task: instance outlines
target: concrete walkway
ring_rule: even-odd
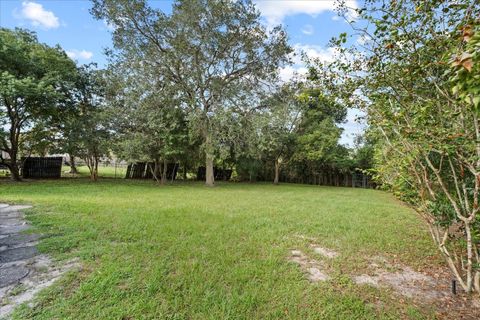
[[[72,262],[57,268],[48,256],[39,253],[36,246],[40,237],[38,234],[29,234],[24,232],[31,227],[26,223],[22,211],[32,206],[9,205],[0,203],[0,319],[8,319],[11,313],[15,307],[22,303],[30,301],[38,291],[49,286],[65,272],[78,265]]]
[[[30,208],[30,206],[11,206],[4,204],[0,204],[0,289],[16,283],[28,275],[31,271],[28,265],[29,260],[39,254],[35,246],[39,236],[35,234],[19,234],[28,229],[28,225],[24,222],[22,214],[20,210]]]

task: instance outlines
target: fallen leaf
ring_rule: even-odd
[[[470,57],[469,59],[465,60],[462,61],[462,66],[470,72],[471,72],[471,71],[473,67],[473,61]]]

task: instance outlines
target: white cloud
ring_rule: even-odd
[[[22,8],[19,17],[23,19],[29,20],[32,25],[36,27],[41,27],[47,29],[56,28],[60,26],[59,20],[52,11],[48,11],[44,9],[42,5],[37,3],[28,1],[24,1],[22,4]]]
[[[320,46],[316,45],[311,45],[296,43],[298,44],[293,45],[294,53],[291,57],[293,64],[280,69],[279,72],[279,76],[281,80],[286,82],[292,79],[297,75],[301,76],[307,74],[307,69],[302,59],[302,54],[305,54],[308,58],[313,59],[318,59],[323,62],[332,62],[337,58],[338,54],[337,50],[334,48],[324,48]]]
[[[293,47],[296,54],[293,58],[293,62],[296,64],[302,64],[302,53],[306,54],[307,57],[313,59],[318,59],[323,62],[333,62],[338,52],[335,48],[328,47],[330,48],[325,48],[321,46],[315,45],[308,45],[296,43]]]
[[[70,50],[66,51],[67,56],[71,58],[72,59],[77,59],[88,60],[92,58],[93,54],[92,52],[84,50],[80,50],[72,49],[74,50]]]
[[[314,29],[312,25],[308,24],[306,25],[304,25],[304,26],[301,31],[303,31],[301,32],[307,35],[312,35],[314,33]]]
[[[335,11],[338,1],[332,0],[300,0],[278,1],[266,1],[256,0],[255,2],[256,6],[267,21],[268,26],[273,26],[282,23],[285,17],[300,14],[306,14],[314,16],[326,11]],[[358,8],[357,0],[346,0],[346,5],[350,8]]]
[[[308,70],[304,67],[287,66],[279,70],[279,74],[280,80],[284,81],[282,82],[287,82],[292,79],[296,76],[303,76],[307,74]]]

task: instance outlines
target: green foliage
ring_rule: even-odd
[[[261,130],[260,138],[256,144],[259,148],[259,158],[263,159],[265,168],[273,173],[272,163],[281,168],[283,177],[295,177],[306,182],[314,183],[311,177],[322,172],[329,174],[351,171],[354,167],[351,157],[347,149],[339,144],[342,129],[337,125],[344,121],[346,116],[346,107],[336,102],[334,97],[329,95],[329,91],[324,85],[324,81],[317,80],[293,81],[280,86],[261,103],[266,107],[257,116],[260,120],[258,126]],[[271,174],[264,172],[261,176],[268,179]],[[275,170],[276,175],[280,174]]]
[[[57,114],[67,107],[67,94],[76,74],[74,62],[66,56],[65,52],[60,47],[52,47],[39,43],[34,33],[20,29],[11,30],[0,27],[0,150],[5,152],[9,155],[9,159],[0,158],[0,161],[10,167],[12,178],[18,180],[19,178],[17,161],[21,150],[22,139],[30,136],[22,136],[31,128],[36,128],[35,132],[45,132],[47,127],[53,125]],[[36,141],[25,141],[30,144]]]
[[[253,158],[239,157],[236,162],[236,167],[235,165],[237,176],[240,181],[248,181],[252,182],[256,181],[260,173],[264,168],[265,164],[260,160]]]
[[[151,69],[140,64],[119,61],[116,65],[111,65],[108,74],[109,85],[108,90],[108,102],[110,106],[109,111],[112,116],[116,130],[116,156],[131,161],[152,161],[167,160],[171,161],[183,155],[186,151],[188,135],[187,121],[185,116],[185,112],[180,106],[180,101],[175,95],[175,88],[151,76]]]
[[[453,67],[454,67],[453,74],[450,80],[453,84],[452,93],[468,104],[471,105],[480,113],[480,30],[478,23],[473,22],[473,25],[467,24],[461,27],[459,36],[464,40],[464,43],[450,61]]]
[[[375,171],[378,179],[385,188],[389,188],[403,199],[413,204],[428,223],[435,241],[464,290],[480,292],[480,273],[473,266],[478,263],[479,239],[470,235],[480,226],[478,215],[479,208],[478,201],[480,186],[480,136],[477,104],[479,71],[478,43],[478,17],[480,8],[476,0],[459,3],[445,1],[421,2],[404,0],[388,2],[367,2],[361,12],[358,22],[353,25],[354,31],[371,39],[361,52],[354,47],[337,49],[344,56],[329,66],[337,75],[339,90],[337,99],[362,108],[367,112],[371,135],[376,140],[375,161]],[[345,34],[331,42],[335,45],[344,45]],[[322,71],[322,67],[317,67],[316,74]]]
[[[325,162],[329,162],[335,155],[335,148],[337,147],[341,132],[341,129],[336,126],[332,119],[327,118],[318,123],[313,126],[304,127],[296,140],[297,146],[295,152],[295,159],[300,160]]]
[[[299,102],[297,98],[298,90],[298,84],[292,83],[287,83],[279,88],[268,97],[264,103],[268,106],[262,115],[263,117],[262,131],[263,135],[263,151],[274,160],[282,158],[287,161],[293,151],[293,144],[295,137],[295,131],[301,119],[301,111]]]
[[[375,139],[369,135],[367,131],[364,135],[356,137],[355,141],[356,149],[355,147],[354,161],[357,168],[364,170],[371,170],[374,166],[374,158],[376,143]]]

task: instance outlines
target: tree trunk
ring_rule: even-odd
[[[93,180],[96,181],[98,180],[98,163],[99,161],[97,157],[95,157],[94,160],[94,169]]]
[[[276,185],[280,184],[279,183],[280,164],[278,157],[275,161],[275,171],[274,182],[272,182]]]
[[[205,144],[206,162],[206,180],[205,185],[211,187],[215,185],[214,177],[214,173],[213,162],[214,162],[213,147],[210,136],[210,135],[207,131]]]
[[[478,295],[479,293],[480,295],[480,271],[476,271],[474,275],[474,288]]]
[[[214,176],[213,159],[213,155],[207,153],[206,156],[206,186],[212,187],[215,185]]]
[[[96,182],[98,179],[98,163],[99,161],[97,156],[91,155],[93,156],[87,156],[85,159],[86,162],[90,172],[90,180],[91,180]]]
[[[14,105],[10,105],[6,103],[7,114],[9,118],[10,122],[9,135],[10,146],[5,150],[10,156],[9,162],[6,163],[10,170],[11,176],[12,181],[21,181],[20,172],[17,162],[19,144],[20,130],[21,132],[20,120],[18,116],[19,112]]]
[[[186,163],[184,163],[183,168],[183,180],[187,180],[187,167]]]
[[[10,165],[9,166],[10,171],[11,175],[11,180],[16,181],[20,181],[22,180],[20,176],[19,169],[17,162],[12,160]]]
[[[164,185],[166,184],[167,178],[167,160],[165,157],[163,163],[163,168],[161,178],[161,184]]]
[[[17,161],[18,153],[18,139],[20,131],[21,130],[17,127],[12,126],[10,130],[10,142],[11,146],[10,147],[7,151],[10,157],[9,163],[9,167],[11,174],[11,180],[16,181],[21,181],[20,172]]]
[[[464,226],[466,233],[467,255],[466,268],[467,284],[466,282],[467,288],[466,293],[471,293],[473,289],[472,265],[473,251],[473,243],[470,225],[468,222],[464,222]],[[477,250],[476,247],[475,250]]]
[[[10,157],[9,170],[10,168],[11,176],[11,180],[16,181],[20,181],[22,180],[20,176],[20,170],[18,166],[17,159],[17,145],[12,145],[12,146],[8,153]],[[12,140],[12,144],[14,143]]]
[[[70,172],[68,173],[73,174],[77,174],[78,172],[77,168],[76,167],[75,160],[75,156],[71,154],[69,154],[70,166]]]
[[[149,164],[152,174],[152,175],[155,181],[158,183],[160,182],[159,178],[160,172],[160,163],[158,158],[155,158],[154,161],[154,166],[153,170]]]

